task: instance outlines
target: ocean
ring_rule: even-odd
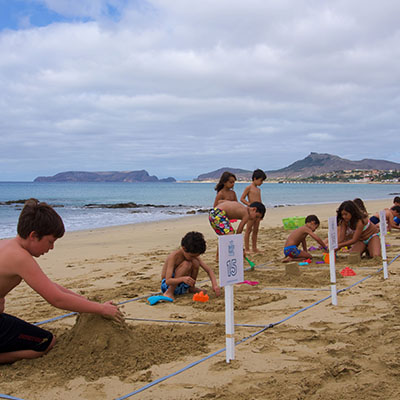
[[[0,238],[12,237],[16,235],[16,225],[22,205],[14,202],[33,197],[53,205],[64,220],[66,230],[71,231],[168,219],[204,212],[212,206],[215,196],[214,183],[52,183],[27,182],[0,182]],[[364,200],[387,199],[389,207],[394,196],[400,192],[400,184],[324,184],[266,183],[261,186],[263,203],[268,207],[338,202],[359,197]],[[236,183],[234,189],[239,199],[247,183]],[[134,203],[138,206],[127,208],[108,208],[112,205]]]

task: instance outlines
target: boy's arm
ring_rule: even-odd
[[[221,294],[221,291],[216,279],[214,272],[209,266],[202,261],[200,257],[198,257],[199,262],[201,267],[203,268],[210,278],[212,284],[212,288],[215,293],[217,297]]]
[[[0,299],[0,314],[4,312],[5,306],[5,299],[6,298],[2,297]]]
[[[250,204],[248,200],[246,200],[246,198],[248,195],[250,188],[250,186],[247,186],[244,190],[242,195],[240,199],[241,202],[246,205],[249,206]]]
[[[243,229],[247,222],[248,222],[249,218],[250,217],[247,216],[243,217],[243,218],[239,224],[237,229],[236,232],[238,234],[242,233]]]
[[[322,248],[326,249],[327,248],[326,245],[323,240],[310,229],[308,233],[308,234],[322,246]]]
[[[118,321],[122,321],[123,317],[117,306],[112,305],[110,301],[103,304],[91,301],[64,288],[50,280],[37,263],[31,256],[26,255],[14,260],[13,270],[34,290],[52,305],[58,308],[71,311],[94,313],[113,318]]]
[[[306,239],[305,237],[302,241],[302,244],[303,250],[307,252],[307,246]]]

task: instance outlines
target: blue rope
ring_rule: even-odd
[[[152,322],[173,323],[185,323],[189,324],[210,325],[214,325],[214,323],[210,322],[198,321],[178,320],[162,320],[156,319],[136,318],[126,317],[125,320],[141,321]],[[235,326],[244,327],[265,327],[265,325],[255,324],[234,324]]]
[[[7,395],[3,394],[0,394],[0,398],[6,399],[17,400],[23,400],[23,399]]]

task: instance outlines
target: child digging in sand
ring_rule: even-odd
[[[234,234],[235,232],[230,222],[231,219],[235,219],[240,220],[236,233],[242,233],[244,227],[249,221],[253,221],[256,219],[262,219],[265,214],[265,206],[260,202],[253,202],[247,207],[235,201],[225,201],[218,204],[218,207],[214,207],[209,214],[209,221],[211,226],[218,235]]]
[[[244,226],[250,221],[263,218],[265,214],[265,206],[260,202],[256,202],[252,203],[247,207],[235,201],[225,201],[218,204],[218,207],[214,207],[209,214],[209,221],[211,226],[218,235],[235,234],[235,230],[232,226],[230,220],[235,219],[240,220],[236,233],[238,234],[242,233]],[[217,250],[216,258],[218,262],[218,248]]]
[[[261,202],[261,191],[259,187],[263,184],[264,181],[267,177],[264,171],[260,169],[256,169],[253,173],[252,178],[252,183],[248,186],[244,190],[240,200],[242,203],[248,206],[252,203],[257,202]],[[252,252],[257,253],[261,253],[257,247],[257,240],[259,227],[261,219],[262,218],[258,218],[248,222],[244,239],[245,247],[246,252],[250,252],[250,234],[252,237]]]
[[[292,232],[291,232],[286,241],[284,249],[284,253],[285,257],[282,262],[296,261],[300,261],[308,259],[312,259],[312,255],[309,253],[307,251],[306,237],[309,235],[314,239],[325,249],[326,245],[322,239],[313,232],[320,226],[320,222],[317,216],[313,215],[308,215],[305,220],[305,225],[298,228]],[[297,249],[301,242],[303,250]]]
[[[171,253],[167,258],[164,264],[161,275],[162,282],[161,285],[161,290],[165,296],[175,300],[175,295],[183,294],[188,292],[193,293],[201,292],[195,285],[200,267],[207,273],[211,281],[213,291],[215,292],[216,296],[220,296],[220,288],[217,283],[215,275],[211,268],[200,258],[201,254],[205,253],[206,249],[206,243],[203,235],[199,232],[189,232],[181,239],[181,247],[177,250]]]
[[[23,359],[31,359],[39,357],[47,353],[55,345],[55,338],[52,333],[8,314],[4,313],[5,305],[5,296],[24,280],[27,284],[47,301],[54,306],[61,309],[83,313],[94,313],[122,322],[123,316],[119,309],[109,301],[102,304],[91,301],[51,281],[42,270],[34,258],[42,255],[53,249],[55,241],[63,236],[65,229],[61,218],[54,209],[45,203],[41,203],[34,199],[30,199],[26,203],[19,217],[16,238],[0,241],[0,363],[10,363]]]

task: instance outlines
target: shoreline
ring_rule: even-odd
[[[173,227],[182,232],[182,236],[186,233],[184,228],[188,225],[187,231],[196,230],[205,231],[201,233],[210,238],[216,239],[216,235],[210,226],[208,220],[208,213],[193,215],[188,215],[156,221],[151,221],[128,224],[109,226],[81,230],[67,231],[61,241],[68,236],[78,236],[82,235],[93,236],[98,236],[104,234],[118,235],[119,234],[124,235],[131,234],[135,232],[146,232],[144,240],[151,239],[149,231],[157,232],[162,234],[163,230],[168,232]],[[268,208],[265,216],[260,225],[260,228],[274,228],[283,226],[282,219],[284,218],[300,216],[306,216],[310,214],[316,214],[322,223],[327,221],[328,217],[336,215],[336,210],[340,203],[322,203],[320,204],[311,204],[287,206],[277,206],[272,208]],[[370,200],[365,202],[366,207],[370,214],[391,206],[390,201],[384,200]]]
[[[266,215],[260,227],[273,227],[282,226],[282,219],[297,216],[305,216],[311,214],[315,214],[319,217],[321,221],[325,218],[336,215],[336,209],[340,203],[338,202],[325,202],[327,203],[303,204],[296,204],[276,205],[272,207],[267,207]],[[120,229],[139,229],[142,227],[148,227],[152,225],[156,226],[160,224],[171,224],[181,220],[180,224],[188,224],[191,219],[196,222],[196,218],[200,220],[203,218],[208,222],[208,212],[195,214],[186,214],[157,220],[145,221],[116,225],[108,225],[101,227],[97,227],[72,230],[67,230],[65,235],[76,233],[84,233],[102,231],[108,230],[112,231]],[[391,198],[386,199],[370,200],[364,201],[370,214],[373,214],[384,208],[391,208]],[[0,238],[0,240],[10,239],[14,236]],[[329,210],[329,215],[326,214],[326,210]],[[318,215],[318,209],[321,215]]]

